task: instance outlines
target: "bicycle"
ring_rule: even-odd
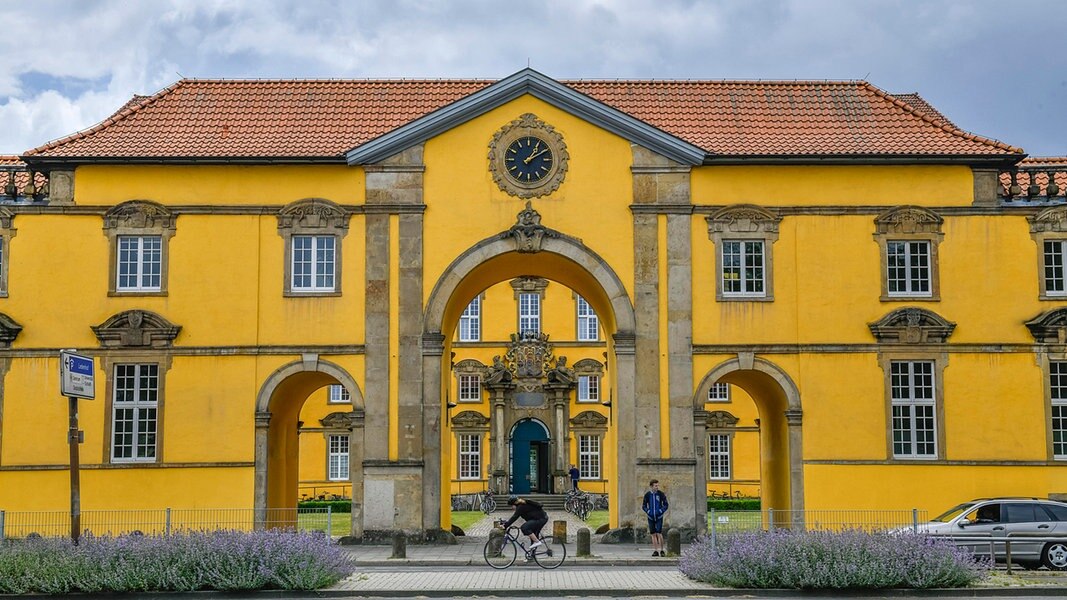
[[[593,509],[593,502],[586,492],[572,490],[567,492],[567,498],[565,501],[565,510],[573,514],[582,520],[586,520],[589,512]]]
[[[554,569],[560,566],[566,558],[566,546],[552,536],[539,536],[542,545],[532,549],[528,548],[524,541],[528,539],[517,526],[510,526],[499,536],[491,536],[483,548],[483,557],[489,566],[496,569],[505,569],[514,564],[520,547],[527,561],[532,560],[545,569]],[[497,527],[502,528],[504,521],[496,521]]]
[[[497,504],[494,495],[489,490],[479,493],[480,501],[480,505],[481,509],[487,516],[496,510]]]

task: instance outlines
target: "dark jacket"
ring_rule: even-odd
[[[573,480],[578,480],[580,477],[580,472],[576,467],[572,467],[569,471],[570,478]]]
[[[525,500],[521,503],[516,503],[514,506],[515,512],[505,524],[505,527],[509,527],[521,516],[524,521],[543,520],[547,520],[548,516],[541,505],[535,501],[529,500]]]
[[[662,490],[651,491],[651,490],[645,493],[642,506],[642,509],[650,518],[657,519],[662,517],[669,507],[666,495]]]

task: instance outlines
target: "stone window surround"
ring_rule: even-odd
[[[540,332],[544,323],[543,309],[544,305],[545,291],[549,283],[548,280],[540,277],[533,277],[528,276],[511,279],[510,284],[514,291],[514,297],[516,301],[516,331],[521,333],[521,306],[519,302],[521,294],[536,294],[540,297],[538,319],[539,326],[538,328]]]
[[[470,343],[482,341],[482,334],[484,318],[485,297],[485,293],[483,292],[474,297],[464,308],[464,311],[461,313],[459,323],[457,324],[456,339],[456,343]],[[474,301],[478,301],[477,323],[478,323],[476,339],[467,340],[463,340],[461,335],[462,329],[462,323],[468,308]]]
[[[732,392],[731,387],[729,384],[722,382],[711,382],[708,387],[708,389],[704,396],[706,400],[705,403],[722,404],[732,403]],[[716,388],[716,386],[721,384],[726,391],[725,398],[712,398],[711,391]]]
[[[703,458],[705,479],[709,482],[721,483],[727,481],[733,481],[734,472],[733,453],[735,435],[739,430],[737,425],[741,420],[726,410],[714,410],[712,411],[703,411],[704,433],[703,443],[698,452],[698,459]],[[710,449],[708,436],[714,434],[729,436],[730,452],[729,460],[730,478],[726,479],[710,479]],[[756,427],[753,431],[758,431],[758,418]],[[708,390],[713,382],[708,384]]]
[[[1039,352],[1038,357],[1043,379],[1044,407],[1045,418],[1046,440],[1047,460],[1059,463],[1067,462],[1067,456],[1057,457],[1054,450],[1053,437],[1052,416],[1051,371],[1050,364],[1054,362],[1067,362],[1067,348],[1059,347],[1055,352],[1049,351]]]
[[[338,204],[322,198],[306,198],[289,203],[278,212],[278,234],[284,239],[283,278],[283,297],[297,298],[318,297],[333,297],[341,295],[343,266],[343,238],[348,234],[350,214]],[[331,236],[335,237],[334,252],[334,287],[332,291],[293,291],[292,286],[292,276],[293,236]]]
[[[101,371],[104,375],[105,404],[104,409],[105,419],[104,428],[103,463],[124,468],[139,468],[146,464],[164,464],[165,436],[166,376],[172,365],[172,353],[147,348],[110,351],[100,356]],[[115,367],[120,364],[158,364],[158,381],[156,423],[156,450],[154,460],[134,461],[116,461],[113,456],[114,410],[114,377]]]
[[[479,404],[484,401],[484,397],[480,393],[477,401],[460,399],[460,381],[462,375],[477,375],[480,379],[480,381],[483,385],[490,368],[475,359],[464,359],[452,366],[453,377],[455,382],[455,398],[457,403],[468,404]]]
[[[948,364],[948,352],[942,352],[901,349],[899,350],[882,350],[878,356],[878,362],[883,374],[886,456],[888,461],[909,464],[945,460],[946,452],[944,394],[944,371]],[[919,361],[932,362],[934,381],[934,414],[936,433],[936,454],[932,456],[895,456],[893,450],[892,393],[891,362],[917,362]]]
[[[601,340],[600,331],[600,319],[590,304],[576,292],[572,292],[572,296],[575,304],[575,320],[576,334],[575,339],[578,341],[596,342]],[[582,338],[581,333],[582,329],[580,323],[582,318],[579,314],[579,308],[583,302],[589,309],[593,316],[585,318],[595,319],[597,324],[596,335],[594,338]]]
[[[484,439],[484,434],[480,433],[456,433],[457,455],[457,479],[464,481],[480,480],[483,471]],[[477,441],[477,452],[468,453],[473,456],[477,455],[478,469],[478,474],[473,477],[463,474],[462,463],[462,458],[465,453],[463,447],[463,440],[466,436]]]
[[[939,272],[939,245],[944,237],[943,228],[944,218],[923,206],[901,205],[890,209],[874,219],[875,227],[874,239],[878,245],[880,258],[880,271],[881,301],[886,302],[913,301],[940,301]],[[891,241],[901,241],[905,242],[924,241],[929,242],[930,293],[926,295],[904,294],[889,295],[888,286],[888,255],[887,244]]]
[[[586,410],[569,419],[570,433],[573,440],[574,455],[580,460],[579,436],[592,436],[597,437],[601,460],[600,469],[600,479],[591,481],[604,481],[604,465],[603,461],[604,441],[608,428],[608,419],[598,412]]]
[[[1057,458],[1054,451],[1052,421],[1051,373],[1050,362],[1067,362],[1067,308],[1059,308],[1044,312],[1025,323],[1033,336],[1037,347],[1036,354],[1037,362],[1041,370],[1045,420],[1047,460],[1063,463],[1067,458]]]
[[[1049,241],[1061,241],[1067,244],[1067,206],[1060,205],[1045,209],[1037,214],[1027,217],[1030,228],[1031,237],[1035,242],[1036,246],[1038,277],[1038,299],[1044,301],[1062,301],[1067,298],[1067,293],[1048,294],[1045,273],[1045,263],[1044,242]],[[1067,265],[1063,265],[1066,272]]]
[[[779,236],[779,225],[781,218],[766,208],[752,204],[736,204],[721,208],[706,217],[709,238],[715,248],[715,280],[716,300],[720,302],[772,302],[774,298],[774,290],[773,247]],[[723,286],[723,267],[722,250],[724,241],[763,241],[764,292],[760,295],[724,295]]]
[[[480,467],[482,472],[486,472],[486,437],[490,431],[490,419],[478,411],[466,410],[457,415],[453,416],[450,421],[455,451],[456,468],[453,479],[459,481],[460,445],[462,435],[476,435],[480,437],[479,447],[480,457]]]
[[[15,237],[17,231],[13,226],[14,213],[5,207],[0,207],[0,298],[8,297],[8,293],[9,269],[11,264],[10,255],[10,244],[11,238]]]
[[[340,428],[329,428],[323,431],[326,446],[325,459],[325,480],[332,482],[351,482],[351,465],[349,465],[349,469],[345,470],[345,476],[342,478],[335,478],[331,477],[331,470],[330,459],[332,454],[331,443],[331,438],[336,437],[345,439],[348,443],[348,460],[351,461],[351,431]]]
[[[168,296],[169,250],[169,241],[176,233],[176,215],[168,208],[158,203],[147,200],[129,200],[112,207],[103,216],[103,232],[108,237],[109,245],[108,296]],[[118,239],[124,236],[159,236],[161,240],[160,275],[160,289],[148,291],[144,290],[118,290]]]
[[[598,389],[599,399],[595,401],[583,401],[578,399],[578,385],[575,386],[575,402],[584,405],[590,405],[604,402],[606,400],[603,396],[604,387],[603,374],[605,370],[605,365],[599,361],[590,358],[586,358],[577,361],[572,366],[576,378],[582,376],[596,376],[601,380],[597,381],[599,385]]]
[[[734,445],[735,431],[718,429],[709,429],[705,435],[705,441],[707,445],[706,470],[707,481],[719,483],[731,481],[734,479]],[[728,477],[711,477],[711,460],[712,454],[710,446],[710,435],[723,436],[727,438],[728,449],[727,454],[727,463]]]

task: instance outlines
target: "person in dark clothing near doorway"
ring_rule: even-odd
[[[580,471],[574,464],[570,464],[569,474],[572,484],[572,490],[576,492],[578,491],[578,484],[580,477]]]
[[[659,489],[659,481],[653,478],[649,484],[649,490],[644,494],[642,509],[648,516],[648,525],[654,550],[652,556],[667,556],[664,549],[662,533],[664,513],[668,510],[669,506],[665,493]]]
[[[515,513],[502,525],[505,529],[511,526],[519,517],[523,518],[524,522],[520,529],[523,534],[528,535],[532,543],[530,551],[544,543],[540,539],[540,530],[547,524],[548,516],[541,505],[535,501],[524,499],[513,495],[508,498],[508,505],[514,506]]]

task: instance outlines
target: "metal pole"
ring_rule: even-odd
[[[918,511],[917,507],[912,509],[913,532],[918,534]]]
[[[71,525],[71,538],[74,545],[78,545],[80,533],[80,472],[79,449],[78,406],[76,397],[69,397],[69,425],[68,440],[70,448],[70,503]]]
[[[713,507],[709,512],[711,546],[713,550],[717,550],[717,540],[716,521],[715,510]]]
[[[4,532],[5,528],[5,511],[0,510],[0,542],[3,542],[5,534]]]
[[[768,523],[769,531],[772,532],[775,530],[774,513],[774,508],[768,508]]]
[[[171,535],[172,529],[172,515],[171,508],[165,508],[165,533],[167,536]]]
[[[332,505],[327,505],[326,534],[328,536],[332,536]]]

